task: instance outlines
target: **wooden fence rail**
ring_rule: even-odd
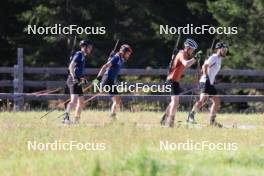
[[[264,90],[264,83],[257,83],[251,82],[253,83],[222,83],[216,84],[216,88],[219,90],[228,89],[259,89]],[[41,88],[49,88],[64,87],[66,86],[66,82],[64,81],[36,81],[24,80],[24,87]],[[1,81],[0,82],[0,87],[12,87],[13,85],[13,81],[9,80],[3,80]],[[182,83],[181,86],[184,89],[188,89],[193,88],[197,85],[196,84],[192,84]],[[143,83],[143,85],[156,85],[156,86],[160,85],[161,86],[165,84],[163,83]],[[136,83],[129,82],[128,85],[135,85]]]
[[[66,95],[47,95],[42,97],[38,97],[31,95],[25,95],[23,93],[24,87],[41,88],[65,87],[65,81],[54,81],[32,80],[24,80],[24,75],[31,74],[43,74],[47,77],[54,75],[67,75],[67,67],[23,67],[23,48],[17,48],[17,64],[13,67],[0,67],[0,74],[10,74],[13,76],[13,80],[0,80],[0,87],[13,87],[14,94],[4,93],[0,93],[0,98],[13,99],[14,101],[14,109],[18,111],[22,109],[24,99],[50,100],[53,99],[65,99]],[[254,82],[254,78],[264,78],[264,70],[252,70],[230,69],[222,69],[219,73],[219,75],[224,76],[233,76],[250,77],[253,81],[249,83],[220,83],[216,85],[216,88],[220,90],[235,89],[255,89],[264,90],[264,82]],[[122,69],[120,75],[136,76],[163,76],[167,75],[168,69]],[[225,102],[242,102],[255,101],[264,102],[264,95],[258,96],[251,96],[247,95],[243,96],[237,96],[221,96],[221,100]],[[130,96],[123,96],[124,101],[125,100],[156,101],[167,101],[168,96]],[[96,75],[100,69],[96,68],[87,68],[86,71],[87,75]],[[185,90],[192,89],[198,86],[194,84],[188,84],[184,83],[180,86]],[[197,70],[191,69],[187,69],[184,75],[194,75]],[[161,85],[164,83],[143,83],[150,85]],[[188,101],[189,97],[187,96],[183,96],[181,101]],[[101,96],[97,99],[105,99],[108,97]],[[128,84],[136,84],[132,82]],[[22,95],[24,96],[16,96],[18,95]]]
[[[58,94],[40,95],[35,95],[17,94],[15,95],[11,93],[0,93],[0,99],[13,99],[17,97],[22,97],[28,100],[65,100],[69,98],[69,95],[62,94]],[[123,101],[130,101],[151,102],[159,102],[157,101],[163,102],[167,102],[171,99],[169,95],[120,95]],[[240,96],[233,95],[229,95],[227,96],[223,95],[218,96],[220,97],[221,101],[226,102],[260,102],[260,101],[264,102],[264,95],[238,95]],[[199,95],[183,95],[181,96],[180,97],[180,101],[183,102],[190,102],[194,97],[199,99]],[[99,95],[93,100],[106,100],[110,101],[110,99],[111,99],[109,95]],[[94,95],[85,95],[84,97],[87,99],[92,97]]]
[[[67,73],[67,68],[65,67],[24,67],[24,74],[39,74],[60,75],[66,75]],[[122,69],[120,73],[121,75],[142,76],[163,76],[167,75],[168,69],[136,69],[132,68],[134,69]],[[231,69],[233,70],[227,69],[224,69],[220,70],[219,75],[226,76],[240,76],[247,77],[245,76],[252,77],[264,77],[264,71],[262,70],[251,70]],[[98,73],[99,69],[97,68],[89,68],[85,69],[85,71],[88,75],[95,75]],[[12,67],[0,67],[0,73],[13,73],[14,68]],[[196,69],[187,69],[185,72],[186,76],[187,75],[195,74]]]

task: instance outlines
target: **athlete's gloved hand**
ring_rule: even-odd
[[[202,57],[203,52],[200,50],[195,54],[194,59],[196,60],[200,60]]]
[[[87,85],[89,83],[87,79],[85,78],[81,78],[79,82],[79,85]]]
[[[208,74],[203,74],[202,76],[206,79],[210,80],[209,79],[209,78]]]
[[[103,77],[99,76],[91,82],[93,83],[93,84],[97,86],[100,82],[102,78]]]
[[[75,77],[73,79],[73,84],[79,84],[80,80],[79,78]]]
[[[206,82],[209,82],[211,84],[210,80],[209,75],[205,75],[206,77]]]

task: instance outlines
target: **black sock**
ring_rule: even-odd
[[[162,117],[162,120],[165,120],[167,116],[167,114],[165,112]]]
[[[215,121],[216,115],[214,115],[210,117],[211,122],[214,123]]]
[[[69,115],[66,111],[65,114],[64,119],[70,120],[69,119]]]
[[[111,116],[112,117],[116,117],[116,113],[112,113]]]
[[[175,119],[175,115],[171,115],[173,116],[170,116],[170,121],[173,121],[173,123]]]

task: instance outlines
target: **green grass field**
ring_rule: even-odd
[[[60,125],[60,119],[55,118],[63,112],[57,111],[40,120],[39,117],[46,112],[26,112],[14,113],[2,112],[0,115],[0,175],[96,175],[114,175],[119,176],[142,175],[182,175],[186,176],[191,175],[206,175],[210,176],[215,175],[264,175],[264,119],[263,114],[251,114],[247,115],[239,114],[222,114],[218,115],[218,120],[229,126],[250,125],[250,129],[235,128],[219,129],[206,126],[197,128],[196,126],[176,125],[176,128],[161,128],[158,124],[161,113],[153,112],[135,112],[137,113],[123,112],[120,113],[118,122],[112,123],[108,123],[108,112],[85,111],[82,116],[82,120],[80,125],[65,126]],[[190,140],[197,144],[206,141],[213,143],[237,143],[237,150],[233,151],[228,150],[224,151],[206,149],[201,151],[173,150],[168,151],[160,149],[160,141],[168,141],[171,143],[183,143]],[[94,147],[93,150],[77,150],[67,151],[63,150],[33,151],[28,149],[28,141],[35,141],[39,143],[50,143],[55,141],[59,141],[65,143],[72,141],[76,141],[83,144],[88,143],[92,145],[103,143],[105,150],[99,147]],[[206,114],[201,113],[197,116],[200,124],[207,124]],[[182,112],[177,114],[177,120],[184,120],[186,113]]]

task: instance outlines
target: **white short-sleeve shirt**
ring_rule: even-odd
[[[208,64],[208,74],[210,81],[211,85],[213,85],[215,80],[215,78],[218,72],[220,71],[221,67],[221,57],[220,57],[216,54],[211,55],[207,60],[206,60],[204,64]],[[207,76],[203,75],[200,80],[200,82],[206,82],[206,77]]]

